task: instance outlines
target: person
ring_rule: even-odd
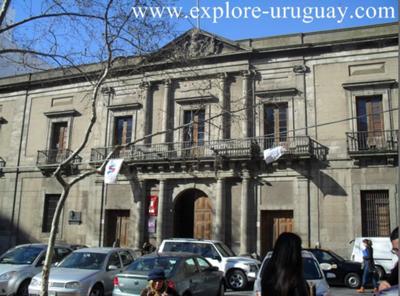
[[[398,285],[398,262],[391,271],[391,273],[389,277],[386,281],[381,281],[379,287],[379,291],[381,291],[385,289],[389,289],[391,286]],[[399,230],[397,226],[392,232],[390,236],[390,238],[392,246],[392,253],[396,254],[399,258]]]
[[[362,282],[361,287],[356,291],[359,293],[364,293],[365,291],[365,286],[369,281],[370,277],[372,278],[373,288],[374,288],[374,292],[375,294],[378,290],[378,286],[375,273],[374,274],[375,268],[373,254],[372,241],[368,239],[364,239],[363,242],[365,249],[364,247],[363,254],[363,271]]]
[[[149,280],[148,286],[144,288],[141,292],[140,296],[179,296],[175,289],[169,286],[166,280],[165,274],[164,270],[160,269],[155,269],[151,271],[150,271],[148,275],[148,282]]]
[[[156,247],[149,242],[145,242],[142,247],[141,254],[142,252],[142,256],[143,255],[149,254],[155,251],[156,249]]]
[[[284,232],[278,238],[275,244],[272,255],[262,272],[261,277],[261,296],[310,296],[310,289],[304,277],[303,268],[303,262],[301,252],[301,246],[302,242],[300,237],[294,233]]]

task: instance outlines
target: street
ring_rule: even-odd
[[[351,289],[342,287],[333,287],[330,289],[331,295],[332,296],[348,296],[363,295],[368,296],[373,295],[371,289],[367,290],[368,291],[362,294],[357,293],[355,289]],[[234,292],[234,291],[229,290],[224,294],[227,296],[251,296],[252,292],[251,290],[247,291]]]

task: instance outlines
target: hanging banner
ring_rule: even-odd
[[[273,162],[280,158],[285,152],[286,150],[285,148],[281,146],[278,146],[276,147],[264,150],[264,154],[263,152],[265,162],[268,164]]]
[[[107,164],[105,170],[104,180],[105,184],[115,184],[117,179],[117,177],[123,162],[123,159],[110,159]]]
[[[158,212],[158,196],[154,195],[152,195],[148,197],[150,199],[149,208],[149,215],[152,216],[157,216]]]

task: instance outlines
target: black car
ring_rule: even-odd
[[[361,285],[362,272],[362,268],[361,263],[352,261],[346,260],[340,256],[333,252],[329,250],[317,249],[306,249],[311,252],[312,252],[320,264],[323,263],[325,265],[321,266],[325,274],[327,280],[330,285],[344,285],[350,288],[357,288]]]

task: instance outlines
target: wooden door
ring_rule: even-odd
[[[65,159],[66,155],[67,143],[68,122],[57,122],[52,124],[52,129],[50,143],[49,160],[48,158],[49,163],[54,163],[61,162]]]
[[[383,134],[384,128],[382,99],[381,96],[371,96],[367,97],[357,97],[357,131],[360,132],[358,139],[358,144],[360,149],[377,149],[381,148],[385,145],[384,140]]]
[[[118,245],[122,247],[128,247],[128,238],[129,216],[129,210],[107,210],[106,212],[105,245],[106,246]]]
[[[272,250],[278,236],[283,232],[293,232],[293,211],[289,210],[279,210],[277,211],[261,211],[261,254],[264,256],[268,251]]]
[[[194,205],[194,225],[193,232],[194,238],[199,239],[211,239],[212,233],[212,207],[210,201],[208,197],[200,197],[195,200]]]

